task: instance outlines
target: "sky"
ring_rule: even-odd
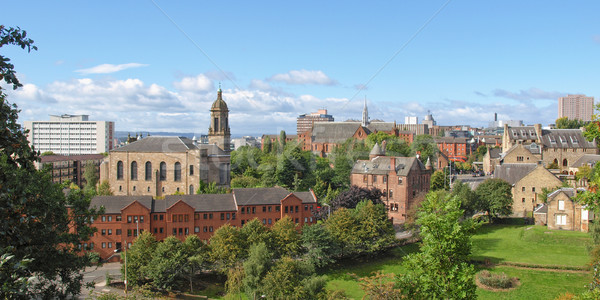
[[[403,124],[405,116],[417,116],[420,123],[429,110],[439,125],[487,126],[497,112],[499,120],[523,120],[525,124],[551,124],[557,117],[558,97],[576,93],[599,98],[600,50],[600,1],[206,1],[151,1],[6,1],[0,11],[1,24],[26,30],[39,49],[30,53],[15,46],[3,46],[0,53],[10,58],[24,87],[15,91],[8,90],[9,100],[21,109],[19,121],[48,120],[50,114],[89,114],[91,120],[115,121],[116,131],[145,132],[158,131],[208,133],[210,109],[220,86],[228,106],[231,132],[235,136],[286,133],[295,134],[297,116],[326,108],[336,121],[359,119],[366,99],[370,118]]]

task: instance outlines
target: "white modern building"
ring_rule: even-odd
[[[410,125],[418,124],[418,117],[416,116],[405,116],[405,123],[403,124],[412,124]]]
[[[60,116],[54,115],[50,115],[50,121],[24,121],[24,128],[29,130],[28,137],[29,142],[34,148],[37,151],[43,152],[50,151],[60,155],[69,155],[92,154],[107,152],[113,148],[115,133],[114,121],[89,121],[89,115],[71,115],[65,114]]]

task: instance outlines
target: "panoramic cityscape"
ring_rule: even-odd
[[[0,142],[0,255],[1,297],[9,299],[55,298],[102,299],[158,298],[233,299],[600,299],[600,228],[595,222],[600,210],[600,120],[596,77],[600,39],[595,13],[600,5],[589,0],[580,3],[460,2],[448,0],[423,3],[229,3],[65,3],[61,5],[33,2],[24,11],[22,3],[7,3],[0,30],[0,112],[5,131]]]

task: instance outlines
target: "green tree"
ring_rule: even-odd
[[[355,232],[356,238],[359,242],[358,246],[360,251],[363,253],[375,253],[389,248],[396,243],[395,235],[395,231],[392,224],[389,220],[386,210],[383,204],[375,204],[370,201],[366,200],[359,203],[354,210],[354,222],[358,225]]]
[[[108,180],[105,180],[99,185],[97,194],[101,196],[109,196],[113,195],[113,193],[112,191],[109,183]]]
[[[511,185],[502,179],[492,178],[486,180],[477,186],[475,192],[478,198],[478,210],[486,212],[490,221],[502,216],[509,216],[512,212],[512,205],[513,201],[512,196]]]
[[[176,283],[183,278],[184,268],[187,262],[187,256],[183,248],[181,241],[175,236],[170,236],[161,242],[157,243],[155,250],[151,255],[151,260],[147,267],[147,275],[150,280],[153,287],[162,291],[171,291],[176,287]]]
[[[272,241],[272,235],[271,231],[256,218],[254,218],[246,223],[240,230],[240,238],[243,240],[245,249],[249,249],[253,244],[260,243],[264,243],[268,246],[271,246]]]
[[[415,155],[420,154],[420,158],[422,162],[426,162],[429,157],[431,163],[435,162],[437,158],[437,154],[439,150],[435,141],[432,136],[425,134],[422,135],[417,135],[414,139],[410,146],[411,151],[411,155]]]
[[[195,291],[194,290],[193,285],[195,275],[204,268],[209,268],[209,249],[205,242],[201,240],[198,236],[194,235],[189,235],[185,240],[182,245],[182,249],[185,254],[186,260],[183,266],[183,271],[188,280],[191,292]]]
[[[289,143],[283,153],[278,156],[277,161],[277,165],[275,173],[275,177],[278,184],[288,189],[293,189],[295,179],[299,180],[304,178],[308,171],[308,163],[305,157],[304,157],[298,144]]]
[[[302,228],[301,242],[303,257],[304,260],[311,264],[316,268],[322,268],[334,262],[337,255],[338,257],[339,248],[336,242],[330,233],[321,222],[320,224],[307,225]]]
[[[371,276],[364,277],[359,279],[359,284],[361,288],[365,293],[363,299],[382,300],[392,300],[405,299],[408,298],[404,295],[400,289],[396,288],[394,280],[394,276],[391,272],[386,274],[381,271],[377,271]]]
[[[325,282],[323,279],[315,278],[313,274],[314,271],[310,265],[305,262],[287,257],[283,257],[272,267],[263,280],[263,290],[268,299],[319,299],[325,292]]]
[[[245,256],[245,251],[243,247],[244,244],[239,231],[234,227],[229,224],[225,224],[217,229],[214,234],[210,239],[210,258],[212,262],[214,262],[216,269],[224,273],[226,272]]]
[[[243,268],[245,275],[243,281],[245,291],[249,299],[256,299],[265,292],[261,289],[262,285],[262,281],[273,264],[273,254],[269,249],[265,243],[261,242],[252,245],[249,250],[249,254],[248,259],[243,263]]]
[[[283,130],[280,131],[279,142],[279,151],[283,152],[286,146],[287,141],[285,140],[287,139],[286,132]]]
[[[126,279],[130,286],[139,286],[146,282],[148,275],[148,267],[152,260],[153,255],[157,246],[157,242],[155,238],[151,233],[146,231],[142,233],[136,238],[130,248],[121,254],[122,260],[128,263],[121,265],[121,270],[122,278]]]
[[[398,286],[406,296],[412,299],[474,299],[476,287],[474,280],[475,268],[468,263],[471,250],[471,237],[477,227],[472,219],[463,219],[463,213],[460,209],[460,200],[442,191],[429,193],[422,204],[417,222],[420,227],[422,242],[420,252],[408,255],[402,266],[407,270],[404,274],[398,276]]]
[[[277,248],[277,254],[280,256],[288,256],[292,257],[298,254],[300,247],[300,236],[297,230],[297,227],[293,220],[288,216],[286,215],[275,223],[271,228],[271,232],[273,240],[273,245],[276,250]]]
[[[576,119],[568,119],[567,117],[557,118],[555,124],[557,129],[578,129],[582,127],[584,127],[590,123],[589,121],[585,121]]]
[[[56,154],[52,151],[46,151],[42,153],[41,152],[41,156],[49,156],[54,155]]]
[[[325,227],[335,242],[339,247],[340,251],[339,256],[345,256],[354,253],[355,249],[360,242],[356,234],[354,234],[358,229],[358,225],[355,221],[351,210],[342,207],[342,208],[335,210],[325,222]]]
[[[227,275],[227,279],[225,283],[225,289],[227,294],[225,299],[235,299],[233,298],[243,292],[244,287],[243,282],[245,275],[244,268],[240,265],[236,265],[228,270]],[[239,299],[242,299],[240,295]]]
[[[84,177],[85,181],[84,191],[88,192],[92,192],[94,195],[96,192],[96,186],[99,180],[98,172],[97,172],[95,164],[91,161],[87,161],[85,165],[83,177]]]
[[[449,190],[449,180],[448,175],[446,170],[444,169],[445,170],[440,170],[436,171],[431,175],[430,182],[430,190],[434,191],[441,190]]]
[[[477,211],[478,207],[478,197],[476,193],[471,189],[470,185],[459,180],[453,183],[452,195],[458,198],[461,202],[461,206],[460,208],[464,211],[465,217],[470,217],[474,215]]]
[[[401,156],[405,157],[410,155],[410,148],[408,144],[403,140],[396,136],[381,131],[368,135],[366,144],[367,148],[371,148],[377,143],[383,147],[384,141],[385,141],[385,150],[387,156]]]
[[[81,271],[92,263],[93,256],[83,254],[81,246],[95,230],[88,225],[97,213],[89,210],[89,197],[78,191],[72,191],[66,198],[60,185],[52,183],[50,175],[43,171],[36,170],[34,163],[39,159],[38,152],[31,148],[27,140],[27,132],[18,123],[18,110],[16,105],[10,104],[4,91],[0,87],[0,127],[3,131],[0,137],[0,220],[0,256],[5,258],[4,266],[10,265],[16,268],[13,273],[5,274],[6,268],[0,268],[0,278],[10,278],[14,275],[20,278],[37,277],[27,287],[11,285],[11,292],[3,293],[2,298],[63,298],[77,295],[82,287],[83,275]],[[36,49],[32,40],[26,37],[26,32],[18,28],[10,28],[0,25],[0,48],[7,45],[15,45],[27,50]],[[14,66],[6,56],[0,54],[0,79],[15,89],[22,86],[16,76]],[[29,288],[25,292],[19,288]],[[6,292],[3,286],[2,293]]]

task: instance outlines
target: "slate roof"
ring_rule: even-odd
[[[596,162],[600,161],[600,155],[590,154],[585,154],[572,164],[572,167],[580,167],[585,165],[592,166],[596,164]]]
[[[194,208],[196,212],[228,211],[238,211],[232,194],[196,194],[192,195],[166,195],[164,200],[155,200],[155,208],[156,212],[166,212],[167,209],[181,200]]]
[[[490,158],[493,159],[499,158],[501,153],[501,149],[499,148],[490,148],[489,150],[488,148]]]
[[[385,155],[385,153],[381,147],[380,147],[378,143],[375,143],[375,144],[370,153],[370,155],[376,155],[374,156],[381,155]]]
[[[434,139],[436,143],[456,144],[465,144],[469,142],[470,138],[456,137],[435,137]]]
[[[122,147],[111,150],[111,152],[145,152],[168,153],[184,153],[190,150],[207,149],[208,155],[230,155],[215,145],[203,144],[195,145],[193,140],[185,137],[165,136],[149,136],[126,145]]]
[[[280,187],[273,187],[271,188],[244,188],[234,189],[233,193],[235,200],[238,205],[271,205],[280,204],[282,199],[283,199],[291,193],[285,189]]]
[[[543,203],[539,205],[534,209],[534,213],[537,214],[547,214],[548,208],[546,204],[544,203]]]
[[[307,204],[313,204],[317,203],[317,199],[314,196],[312,192],[308,191],[309,192],[294,192],[293,194],[295,195],[302,200],[302,203]]]
[[[596,141],[589,142],[585,138],[581,129],[542,129],[542,133],[541,142],[544,148],[596,148]],[[538,140],[538,136],[535,130],[534,126],[521,126],[517,127],[508,127],[508,133],[511,140]]]
[[[101,160],[105,158],[106,157],[102,154],[84,154],[80,155],[52,155],[40,156],[40,163],[45,163],[61,161],[78,161],[97,160]]]
[[[152,204],[153,200],[152,196],[96,196],[91,200],[90,207],[94,207],[99,208],[103,206],[105,209],[105,214],[120,214],[122,209],[134,202],[137,201],[144,206],[151,210],[152,210]]]
[[[353,136],[353,135],[358,129],[361,125],[360,122],[316,122],[313,126],[312,135],[313,141],[317,143],[342,143]]]
[[[513,164],[504,164],[496,166],[494,173],[494,178],[502,179],[513,185],[535,169],[538,165],[534,163],[517,163]]]
[[[547,200],[548,202],[554,198],[559,194],[562,192],[566,194],[570,199],[574,197],[575,195],[575,190],[576,189],[568,187],[570,188],[561,188],[549,194],[548,193]],[[583,188],[578,188],[577,191],[580,192],[585,192],[585,189]]]
[[[379,156],[369,160],[359,160],[354,164],[351,174],[367,174],[382,175],[389,174],[392,170],[391,161],[392,157],[384,156]],[[398,176],[407,176],[414,165],[422,170],[426,169],[422,162],[415,157],[394,157],[395,161],[395,171]]]

